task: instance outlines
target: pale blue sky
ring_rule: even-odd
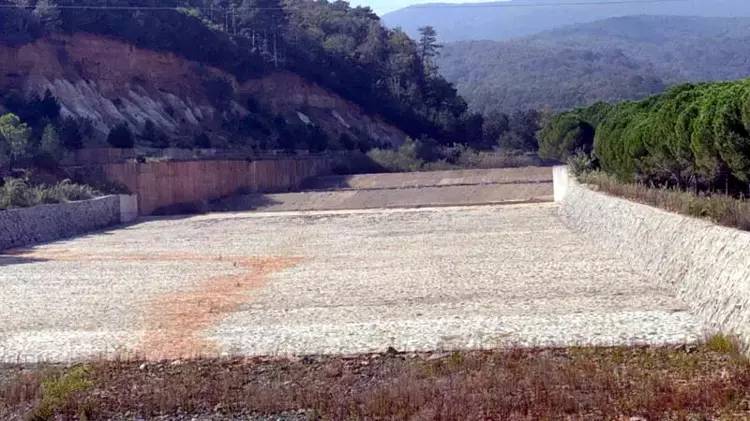
[[[369,6],[379,15],[405,7],[416,4],[425,3],[434,3],[438,2],[443,3],[452,3],[473,2],[493,1],[491,0],[349,0],[350,4],[354,6]]]

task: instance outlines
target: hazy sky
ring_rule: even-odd
[[[361,6],[369,6],[379,15],[411,5],[423,3],[435,3],[439,2],[441,3],[484,2],[481,0],[349,0],[350,4],[354,6],[360,5]],[[483,0],[485,1],[494,1],[492,0]]]

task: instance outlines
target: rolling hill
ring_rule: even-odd
[[[442,74],[457,87],[473,109],[485,112],[496,110],[505,111],[528,108],[550,108],[556,110],[591,104],[598,101],[613,101],[641,98],[661,91],[666,87],[680,82],[711,81],[735,79],[750,76],[750,18],[710,18],[667,16],[629,16],[570,26],[511,41],[465,41],[447,44],[439,61]]]
[[[415,36],[419,27],[429,25],[435,27],[444,42],[450,42],[466,40],[504,40],[532,35],[541,31],[556,29],[566,25],[586,23],[609,18],[636,15],[671,15],[705,17],[733,17],[750,16],[750,3],[745,0],[630,0],[623,1],[602,0],[512,0],[495,3],[476,3],[454,4],[436,3],[416,5],[385,14],[382,19],[389,27],[400,27],[410,35]]]

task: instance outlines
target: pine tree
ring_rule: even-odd
[[[44,129],[41,140],[40,146],[40,150],[56,161],[59,161],[62,157],[64,152],[57,129],[49,123]]]
[[[438,37],[436,30],[431,26],[419,27],[420,38],[418,44],[418,50],[420,59],[421,59],[425,74],[426,77],[432,77],[436,75],[438,69],[435,63],[435,59],[440,55],[440,51],[443,46],[437,42]]]

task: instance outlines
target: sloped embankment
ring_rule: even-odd
[[[700,220],[667,212],[659,209],[592,191],[571,180],[567,195],[563,201],[560,212],[566,223],[614,250],[623,258],[631,262],[637,270],[654,275],[654,281],[675,288],[682,299],[689,304],[692,310],[710,326],[724,333],[738,336],[743,343],[746,351],[750,350],[750,233],[719,226]]]

